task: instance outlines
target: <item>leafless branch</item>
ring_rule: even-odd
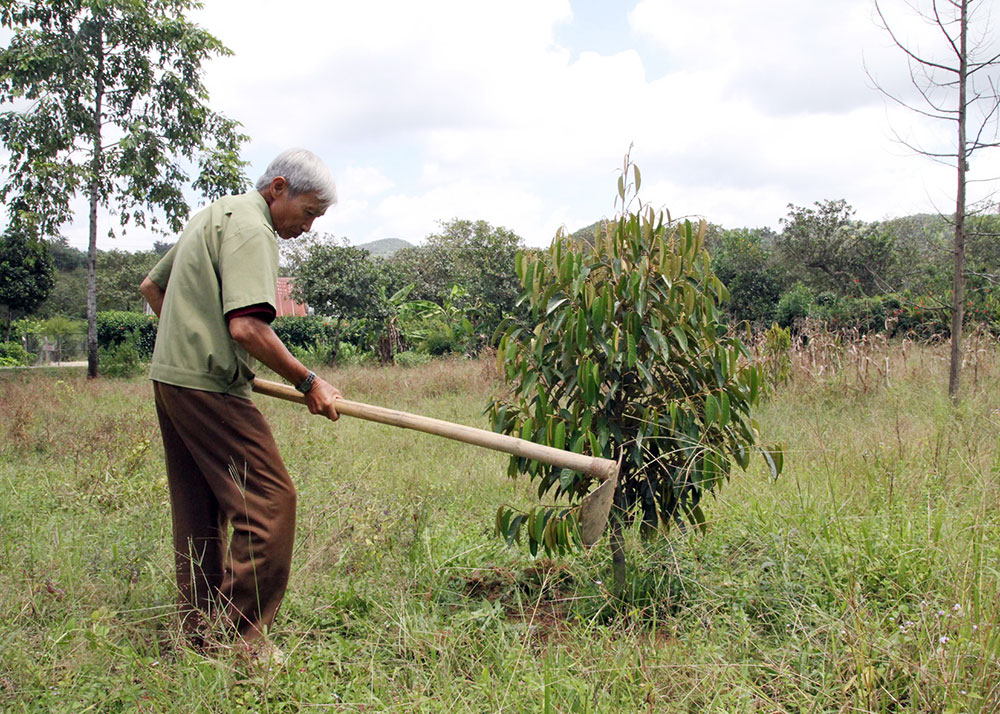
[[[944,65],[926,60],[913,53],[908,47],[899,40],[889,25],[884,15],[879,2],[875,0],[874,4],[877,12],[882,22],[882,27],[889,35],[895,45],[906,55],[914,61],[925,67],[932,67],[947,72],[957,74],[957,69]]]
[[[980,62],[969,63],[967,73],[970,76],[982,69],[994,66],[1000,59],[1000,51],[998,53],[987,60]]]
[[[908,110],[929,118],[947,121],[956,121],[956,118],[944,115],[935,114],[919,108],[912,105],[906,101],[901,99],[897,96],[883,87],[865,66],[865,73],[871,81],[874,88],[887,98],[896,104]]]
[[[934,118],[950,119],[947,115],[952,114],[958,115],[958,110],[953,110],[942,108],[936,104],[929,94],[930,90],[927,85],[923,85],[915,80],[916,79],[911,72],[911,82],[923,99],[931,108],[940,113],[937,117],[926,112],[922,112],[914,107],[910,106],[906,107],[912,110]]]
[[[944,153],[932,152],[917,145],[902,137],[894,128],[890,127],[896,142],[901,144],[913,152],[924,156],[949,167],[953,166],[952,162],[943,159],[953,159],[957,160],[957,153]]]
[[[969,270],[965,271],[967,276],[972,276],[984,279],[994,285],[1000,284],[1000,275]]]
[[[934,16],[934,22],[946,38],[953,51],[957,57],[961,55],[961,51],[949,33],[945,29],[945,24],[941,19],[938,9],[938,5],[937,0],[933,1],[932,5]]]

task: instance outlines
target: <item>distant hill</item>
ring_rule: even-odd
[[[574,241],[578,243],[584,243],[593,247],[596,230],[606,222],[606,219],[602,219],[590,225],[572,232],[569,237]]]
[[[387,238],[374,241],[356,246],[358,248],[365,249],[373,256],[386,257],[401,249],[411,247],[413,245],[405,240],[394,238]]]

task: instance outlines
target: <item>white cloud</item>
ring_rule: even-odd
[[[953,181],[945,169],[913,157],[892,140],[890,126],[909,139],[935,145],[951,141],[948,127],[927,125],[883,102],[864,74],[862,55],[887,87],[907,86],[906,62],[873,21],[870,0],[823,2],[775,0],[765,6],[733,0],[698,5],[680,0],[642,0],[631,6],[606,2],[600,10],[621,19],[627,14],[633,35],[613,44],[628,48],[608,55],[560,44],[554,38],[573,23],[569,0],[512,0],[501,4],[449,0],[301,1],[277,8],[260,0],[213,0],[195,17],[237,53],[209,65],[207,79],[214,107],[243,122],[252,141],[246,153],[254,178],[277,151],[293,144],[310,148],[327,158],[338,180],[342,203],[318,222],[315,229],[361,242],[385,236],[419,240],[452,217],[482,218],[516,231],[534,246],[546,243],[562,223],[572,231],[612,212],[616,172],[629,145],[646,178],[647,201],[663,203],[676,213],[700,213],[727,225],[777,225],[789,202],[804,205],[826,198],[847,198],[865,219],[930,209],[930,197],[943,206]],[[928,33],[897,13],[907,38],[929,43]],[[988,157],[973,163],[981,177],[999,167]]]
[[[368,197],[376,196],[385,192],[394,186],[393,181],[384,175],[379,169],[372,167],[363,167],[349,166],[336,177],[338,184],[338,193],[341,198]]]
[[[527,186],[516,182],[483,181],[477,179],[441,183],[421,193],[392,195],[380,201],[373,211],[378,221],[378,229],[368,238],[396,237],[417,241],[436,231],[441,221],[455,219],[483,219],[493,224],[511,229],[538,245],[552,238],[546,234],[546,225],[558,214]]]

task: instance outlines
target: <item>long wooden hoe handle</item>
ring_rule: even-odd
[[[588,456],[535,443],[515,437],[405,412],[347,400],[339,399],[336,404],[338,413],[366,420],[419,431],[502,452],[591,475],[603,482],[609,481],[617,482],[618,464],[612,460]],[[290,386],[268,380],[254,379],[253,392],[303,404],[306,397]]]

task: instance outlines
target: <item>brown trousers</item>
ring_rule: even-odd
[[[246,641],[256,640],[271,626],[286,589],[290,570],[295,524],[296,493],[268,425],[251,400],[228,395],[178,387],[154,381],[154,393],[163,442],[172,510],[173,537],[180,610],[184,628],[196,645],[202,644],[206,625],[220,620]]]

